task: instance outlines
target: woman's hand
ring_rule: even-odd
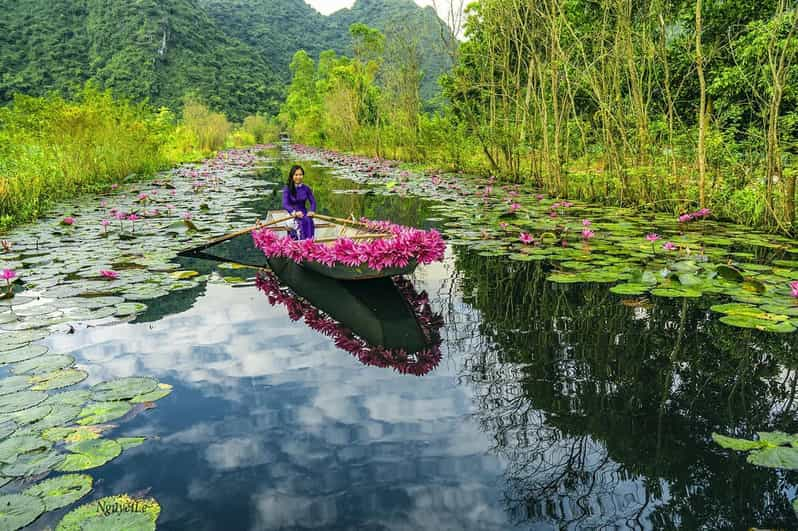
[[[300,211],[295,211],[293,214],[295,218],[303,218],[304,216],[302,212]]]
[[[309,211],[307,215],[310,217],[314,217],[315,216],[315,212],[311,211],[310,213]]]

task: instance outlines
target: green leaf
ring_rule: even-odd
[[[10,494],[6,495],[0,495],[0,529],[10,531],[20,529],[28,525],[45,512],[45,505],[38,497],[22,494]]]
[[[87,440],[67,445],[66,449],[73,453],[66,456],[62,464],[57,467],[58,471],[73,472],[99,467],[120,455],[122,451],[121,445],[117,441],[106,439],[94,439],[92,440]]]
[[[78,416],[77,423],[81,425],[99,424],[111,421],[122,417],[128,413],[132,407],[129,403],[120,401],[112,402],[101,402],[88,405],[81,410]]]
[[[91,491],[93,483],[92,477],[85,474],[67,474],[43,481],[34,485],[23,491],[23,494],[39,497],[44,503],[46,512],[53,511],[71,504],[86,495]]]
[[[136,396],[154,391],[158,384],[157,380],[146,377],[128,377],[99,383],[91,387],[92,397],[95,401],[111,401],[126,400]]]
[[[160,513],[160,506],[154,498],[134,498],[123,494],[119,495],[104,497],[79,507],[68,513],[57,526],[56,531],[83,531],[89,528],[97,530],[112,531],[123,529],[127,531],[150,531],[155,529],[156,521]],[[120,522],[120,515],[125,518]],[[146,516],[146,521],[141,517]],[[132,519],[127,519],[132,515]]]
[[[712,435],[713,440],[720,446],[724,448],[741,451],[748,451],[764,447],[768,444],[763,441],[754,441],[734,438],[718,434],[713,432]]]
[[[769,447],[753,452],[748,456],[747,461],[752,464],[770,468],[780,468],[792,470],[798,469],[798,449],[789,447],[777,446],[779,447]]]

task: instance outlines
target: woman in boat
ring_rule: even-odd
[[[312,239],[314,236],[314,223],[313,218],[316,208],[316,202],[311,189],[308,185],[303,184],[304,171],[302,167],[298,165],[294,165],[290,170],[286,187],[284,188],[282,203],[283,207],[288,213],[294,217],[293,223],[294,228],[289,230],[289,236],[294,239]],[[309,202],[310,209],[306,209],[306,202]]]

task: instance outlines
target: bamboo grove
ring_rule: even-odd
[[[292,64],[293,79],[281,117],[300,141],[431,165],[492,173],[509,181],[528,183],[558,196],[677,213],[697,206],[711,208],[717,217],[792,233],[795,223],[795,166],[798,155],[798,113],[796,107],[798,80],[798,19],[795,1],[645,0],[481,0],[467,6],[463,41],[451,51],[454,68],[439,80],[444,92],[440,102],[423,102],[418,99],[418,47],[411,30],[398,25],[384,34],[362,27],[352,32],[355,52],[351,59],[324,52],[317,67],[309,56],[299,51]]]

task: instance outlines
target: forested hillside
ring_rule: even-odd
[[[437,80],[452,65],[440,40],[441,22],[432,8],[421,8],[411,0],[358,0],[351,9],[342,9],[329,16],[321,15],[301,0],[198,0],[201,4],[226,32],[256,49],[267,59],[284,82],[290,81],[289,65],[295,51],[304,49],[316,60],[322,51],[331,49],[342,55],[352,56],[351,40],[348,29],[353,23],[362,22],[388,35],[401,33],[403,38],[416,39],[421,55],[421,65],[424,76],[421,85],[421,94],[424,99],[429,99],[439,92]]]
[[[437,23],[431,10],[422,10],[409,0],[370,0],[330,17],[322,16],[301,0],[69,0],[0,0],[0,103],[9,101],[14,93],[40,95],[54,90],[68,96],[88,80],[94,80],[118,94],[175,108],[187,92],[193,92],[215,109],[225,111],[232,119],[240,119],[249,114],[275,112],[290,76],[288,65],[294,52],[304,47],[314,56],[328,47],[344,53],[350,49],[349,24],[358,20],[383,29],[398,17],[405,21],[434,27]],[[429,68],[426,84],[428,96],[432,94],[443,63],[442,56],[427,42],[425,63]]]

